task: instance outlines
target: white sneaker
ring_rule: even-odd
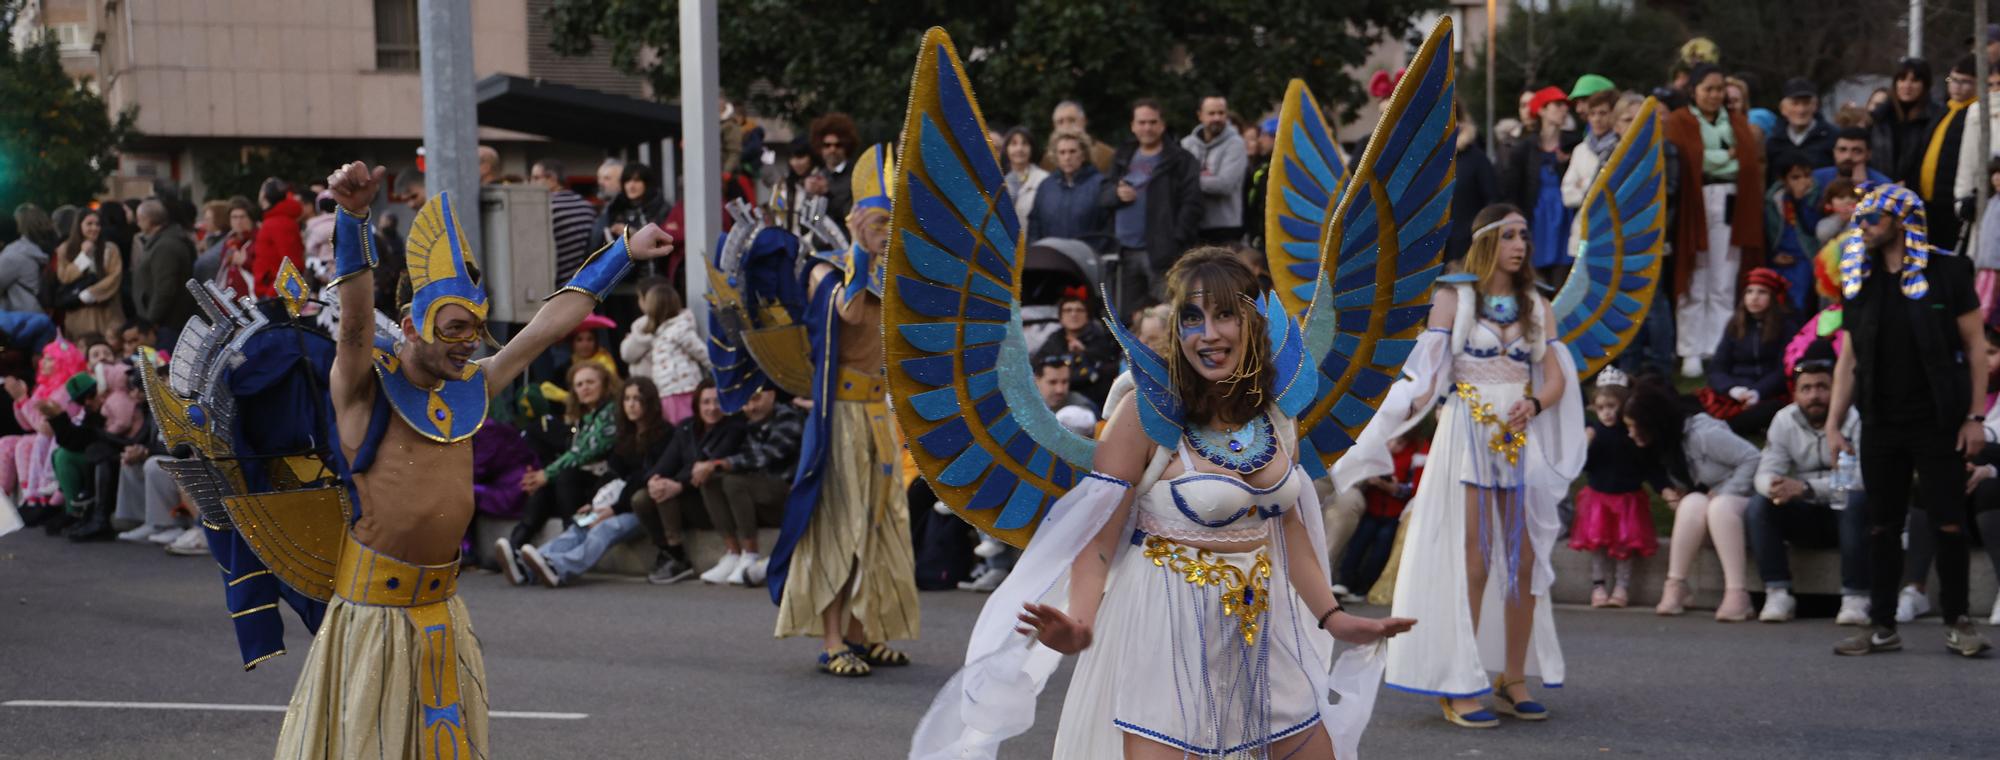
[[[1788,589],[1780,588],[1767,589],[1767,597],[1759,617],[1760,622],[1773,623],[1786,622],[1795,618],[1796,600],[1790,593]]]
[[[2000,626],[2000,596],[1996,596],[1995,602],[1991,613],[1987,621],[1990,626]]]
[[[1700,378],[1705,374],[1702,358],[1691,356],[1683,359],[1681,367],[1681,373],[1683,377],[1690,378]]]
[[[934,511],[939,514],[948,516],[953,513],[947,504],[941,500],[934,502],[933,507]]]
[[[1006,544],[990,536],[982,535],[981,542],[974,548],[973,553],[983,559],[989,559],[998,556],[1006,550]]]
[[[751,585],[747,576],[749,569],[761,559],[759,555],[753,552],[745,552],[740,555],[738,560],[725,580],[728,585],[743,586]]]
[[[1895,619],[1898,623],[1908,623],[1930,612],[1931,606],[1925,593],[1912,586],[1906,586],[1898,593],[1898,601]]]
[[[1350,594],[1350,590],[1343,584],[1336,583],[1332,585],[1331,590],[1334,595],[1338,598]]]
[[[136,527],[120,533],[116,537],[118,541],[136,543],[147,543],[150,537],[160,532],[161,529],[148,523],[143,523]]]
[[[1870,621],[1871,602],[1869,597],[1865,595],[1843,595],[1841,606],[1836,618],[1835,624],[1845,626],[1860,626],[1867,625]]]
[[[506,575],[511,585],[516,586],[525,585],[529,580],[521,564],[519,556],[508,538],[503,537],[495,540],[493,558],[503,574]]]
[[[160,530],[147,537],[147,542],[164,547],[171,544],[189,530],[171,526]]]
[[[537,548],[530,544],[525,544],[518,550],[520,556],[523,561],[542,584],[551,589],[561,586],[561,579],[553,570]]]
[[[765,556],[755,561],[746,563],[745,577],[746,585],[754,587],[764,586],[766,580],[770,559]]]
[[[990,593],[997,589],[1010,573],[1006,570],[993,570],[979,576],[976,580],[961,582],[957,584],[959,590],[983,593]]]
[[[714,567],[698,576],[703,583],[714,585],[725,583],[736,570],[737,566],[741,561],[743,554],[732,552],[726,554]]]
[[[176,538],[174,542],[167,547],[167,553],[179,556],[202,556],[208,554],[208,546],[204,531],[198,529],[189,529]]]

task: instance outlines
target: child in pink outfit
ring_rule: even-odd
[[[1620,411],[1631,394],[1621,374],[1609,367],[1600,374],[1592,401],[1592,418],[1587,420],[1588,449],[1585,466],[1586,486],[1578,493],[1569,547],[1592,554],[1592,607],[1625,607],[1628,603],[1632,556],[1653,556],[1659,546],[1651,512],[1651,502],[1643,488],[1642,456],[1624,427]],[[1615,565],[1615,572],[1609,574],[1607,565]],[[1607,593],[1607,575],[1613,588]]]

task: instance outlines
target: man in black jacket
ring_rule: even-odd
[[[1984,445],[1983,412],[1987,379],[1982,320],[1969,261],[1931,248],[1924,238],[1925,208],[1914,192],[1900,185],[1875,185],[1862,198],[1853,215],[1864,245],[1842,250],[1841,271],[1849,349],[1840,354],[1825,435],[1830,449],[1850,456],[1856,453],[1840,429],[1851,405],[1863,411],[1861,435],[1870,445],[1859,452],[1860,472],[1868,493],[1872,626],[1835,646],[1836,655],[1861,655],[1901,649],[1894,616],[1904,553],[1901,536],[1909,510],[1913,476],[1918,507],[1927,514],[1936,537],[1936,567],[1948,649],[1970,658],[1991,647],[1968,618],[1969,549],[1964,527],[1967,460]]]
[[[170,346],[186,321],[196,314],[197,305],[186,284],[192,276],[196,254],[192,240],[184,228],[172,221],[164,204],[157,200],[148,200],[140,205],[136,214],[140,232],[137,238],[141,248],[133,268],[132,295],[137,317],[153,324]]]
[[[1819,99],[1813,84],[1805,78],[1795,77],[1784,82],[1780,107],[1784,122],[1783,129],[1767,136],[1766,157],[1771,159],[1788,152],[1801,156],[1814,169],[1835,166],[1833,151],[1836,134],[1832,125],[1819,115]]]
[[[1142,99],[1134,103],[1131,130],[1135,139],[1122,145],[1114,156],[1112,170],[1100,190],[1099,205],[1111,210],[1114,241],[1118,249],[1114,300],[1121,315],[1143,300],[1159,298],[1163,275],[1196,241],[1203,210],[1199,181],[1201,168],[1197,160],[1183,148],[1163,139],[1166,132],[1160,105],[1152,99]]]

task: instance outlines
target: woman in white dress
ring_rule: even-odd
[[[1478,213],[1464,271],[1440,278],[1426,330],[1378,414],[1334,473],[1343,485],[1390,471],[1385,441],[1442,403],[1424,478],[1409,507],[1391,614],[1425,620],[1426,625],[1389,643],[1386,682],[1391,688],[1438,698],[1445,718],[1458,726],[1485,728],[1499,723],[1480,698],[1494,691],[1497,711],[1525,720],[1546,720],[1549,712],[1527,692],[1526,677],[1538,675],[1548,689],[1561,685],[1563,663],[1546,597],[1553,575],[1548,559],[1561,525],[1555,507],[1580,468],[1585,442],[1575,369],[1567,348],[1554,341],[1550,305],[1537,294],[1525,219],[1515,207],[1497,204]]]
[[[1026,730],[1033,720],[1034,698],[1063,655],[1079,654],[1052,756],[1071,759],[1221,757],[1351,758],[1372,704],[1380,666],[1372,647],[1357,649],[1333,667],[1335,638],[1363,645],[1410,630],[1414,620],[1362,618],[1343,612],[1333,595],[1314,491],[1296,459],[1298,433],[1279,401],[1285,380],[1268,336],[1269,316],[1251,303],[1258,286],[1251,272],[1228,250],[1206,247],[1186,254],[1167,275],[1175,346],[1163,359],[1119,329],[1139,387],[1117,404],[1095,454],[1094,471],[1049,511],[1018,565],[984,608],[970,643],[966,667],[942,692],[916,733],[911,758],[991,758],[1001,740]]]

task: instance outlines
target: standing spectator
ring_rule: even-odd
[[[1656,612],[1661,615],[1681,615],[1693,594],[1686,580],[1702,544],[1712,539],[1724,574],[1725,592],[1714,618],[1719,622],[1741,622],[1756,611],[1744,586],[1746,553],[1743,514],[1752,493],[1758,454],[1756,447],[1731,432],[1727,426],[1704,414],[1683,416],[1676,394],[1662,382],[1641,382],[1624,408],[1625,425],[1632,440],[1643,452],[1650,480],[1675,515],[1671,536],[1668,573]]]
[[[1276,117],[1270,117],[1263,122],[1246,124],[1242,129],[1248,157],[1248,173],[1243,188],[1243,215],[1245,242],[1254,249],[1261,251],[1264,245],[1265,201],[1270,161],[1275,145]]]
[[[1971,657],[1991,647],[1967,617],[1969,560],[1964,509],[1966,458],[1981,446],[1987,375],[1981,317],[1973,290],[1971,266],[1962,256],[1935,255],[1925,238],[1923,202],[1901,185],[1871,187],[1856,209],[1861,244],[1843,248],[1841,268],[1848,350],[1840,353],[1826,435],[1835,452],[1856,451],[1840,431],[1851,406],[1863,410],[1862,436],[1869,445],[1858,452],[1870,517],[1871,629],[1839,643],[1836,654],[1861,655],[1901,648],[1894,615],[1904,552],[1901,539],[1915,476],[1918,507],[1926,512],[1937,541],[1936,567],[1948,649]]]
[[[1575,510],[1569,547],[1591,554],[1592,608],[1628,606],[1632,556],[1651,557],[1657,552],[1657,532],[1651,514],[1651,501],[1642,487],[1647,473],[1645,459],[1629,434],[1621,413],[1633,393],[1623,374],[1612,367],[1598,374],[1592,396],[1591,415],[1586,421],[1587,448],[1585,466],[1586,486],[1575,496]]]
[[[500,157],[496,149],[484,144],[477,146],[477,158],[479,173],[479,180],[481,185],[499,184],[504,182],[500,168]]]
[[[777,405],[775,392],[768,387],[752,395],[742,407],[745,424],[742,447],[733,454],[692,463],[688,482],[698,488],[712,524],[722,536],[728,551],[718,564],[700,576],[703,582],[713,584],[747,585],[750,571],[760,560],[757,527],[780,517],[798,459],[803,434],[804,416],[794,405]]]
[[[105,239],[101,210],[89,210],[80,214],[68,237],[58,248],[56,256],[56,276],[59,284],[56,307],[63,312],[61,323],[64,335],[78,339],[92,335],[104,335],[126,321],[120,298],[123,252],[118,245]]]
[[[197,254],[192,273],[192,279],[202,282],[214,280],[222,259],[222,245],[230,231],[231,202],[227,200],[211,200],[203,205],[204,229],[197,244]]]
[[[593,250],[591,230],[595,222],[596,212],[588,202],[565,185],[565,166],[557,159],[545,158],[531,166],[531,182],[544,187],[550,191],[551,226],[555,244],[556,284],[565,283]]]
[[[1181,141],[1181,147],[1188,151],[1201,166],[1199,180],[1201,194],[1202,216],[1199,225],[1199,239],[1207,244],[1227,246],[1239,243],[1242,239],[1245,221],[1243,217],[1242,191],[1247,169],[1247,149],[1241,136],[1231,123],[1226,99],[1219,95],[1209,95],[1201,101],[1198,126]]]
[[[1774,163],[1782,152],[1797,153],[1811,170],[1834,165],[1833,149],[1835,130],[1819,113],[1819,101],[1816,89],[1810,80],[1795,76],[1785,82],[1781,90],[1780,113],[1783,120],[1782,127],[1768,136],[1766,143],[1766,154]]]
[[[651,167],[644,163],[636,162],[624,165],[620,180],[620,193],[603,207],[599,222],[606,235],[599,245],[608,244],[642,228],[646,225],[660,223],[667,219],[668,207],[659,187],[659,180]]]
[[[13,219],[19,237],[0,249],[0,311],[40,314],[44,309],[38,300],[44,273],[48,268],[50,253],[58,244],[56,228],[48,215],[35,205],[23,203],[14,210]]]
[[[600,202],[607,204],[619,196],[622,191],[622,184],[621,180],[624,172],[625,162],[621,159],[614,157],[607,157],[600,164],[596,172],[598,185],[597,198]]]
[[[250,269],[254,256],[253,251],[258,230],[255,215],[247,199],[239,197],[232,200],[229,218],[229,232],[220,244],[221,250],[215,277],[216,284],[225,290],[240,295],[251,295],[255,281]]]
[[[1960,210],[1954,196],[1969,109],[1976,103],[1975,62],[1971,56],[1964,56],[1953,65],[1946,78],[1946,100],[1926,138],[1912,177],[1906,179],[1906,185],[1912,183],[1930,210],[1928,238],[1935,245],[1955,251],[1966,251],[1965,238],[1971,232],[1962,226]]]
[[[665,418],[669,423],[677,425],[695,413],[696,392],[702,380],[709,375],[710,366],[705,343],[697,331],[693,312],[685,309],[678,289],[670,282],[660,282],[643,292],[644,317],[653,327],[648,355],[651,374],[661,395]]]
[[[1771,184],[1771,192],[1764,204],[1764,230],[1770,236],[1771,268],[1791,283],[1791,291],[1782,294],[1793,310],[1810,313],[1814,302],[1812,295],[1812,257],[1819,249],[1819,239],[1813,230],[1812,218],[1818,215],[1811,207],[1819,200],[1813,196],[1812,167],[1806,165],[1805,153],[1786,151],[1771,158],[1771,174],[1779,179]]]
[[[858,155],[861,141],[852,118],[843,113],[834,112],[813,121],[810,129],[811,143],[819,153],[825,171],[819,178],[808,182],[806,191],[815,195],[826,195],[828,199],[826,214],[845,230],[846,220],[852,205],[852,159]]]
[[[1574,92],[1585,90],[1585,84],[1580,81],[1570,97],[1579,103],[1588,130],[1582,142],[1572,154],[1570,162],[1561,180],[1561,194],[1563,205],[1574,212],[1580,206],[1596,177],[1599,167],[1608,162],[1622,135],[1615,128],[1617,106],[1621,96],[1618,91],[1609,87],[1609,81],[1604,82],[1605,87],[1593,90],[1587,96],[1577,97]]]
[[[627,367],[627,379],[654,378],[651,356],[654,334],[657,326],[645,310],[647,294],[655,287],[668,284],[665,278],[654,277],[641,280],[636,284],[636,290],[640,297],[641,314],[633,320],[624,336],[619,339],[618,357]]]
[[[145,201],[138,210],[140,233],[137,240],[142,247],[137,259],[132,294],[137,318],[150,322],[164,334],[167,344],[172,345],[185,322],[196,314],[197,306],[186,284],[192,276],[196,255],[192,240],[181,226],[171,220],[165,207],[158,201]]]
[[[1750,501],[1746,515],[1751,544],[1766,591],[1766,600],[1759,619],[1765,622],[1785,622],[1795,617],[1796,601],[1790,593],[1792,583],[1787,544],[1839,548],[1842,602],[1836,621],[1839,625],[1863,625],[1869,621],[1866,508],[1862,492],[1846,493],[1835,484],[1837,454],[1827,445],[1826,424],[1832,394],[1833,366],[1831,344],[1821,341],[1808,351],[1819,355],[1801,360],[1794,370],[1793,404],[1784,408],[1771,422],[1755,476],[1756,495]],[[1853,413],[1840,426],[1852,446],[1861,440],[1861,419]]]
[[[658,390],[643,377],[623,387],[616,419],[616,436],[605,460],[611,480],[575,512],[570,529],[541,547],[522,545],[519,554],[543,584],[554,589],[568,584],[593,567],[611,548],[642,531],[641,518],[633,512],[634,496],[645,489],[644,479],[668,445],[671,433],[660,414]]]
[[[331,280],[333,257],[332,240],[335,217],[333,212],[338,207],[330,193],[322,191],[315,196],[314,204],[309,209],[316,212],[303,222],[303,238],[306,264],[304,271],[312,275],[318,283]]]
[[[1696,394],[1708,415],[1727,423],[1739,436],[1755,437],[1769,428],[1772,417],[1789,402],[1784,374],[1783,350],[1799,326],[1784,296],[1790,285],[1774,270],[1759,267],[1747,275],[1737,307],[1707,367],[1707,385]]]
[[[807,220],[800,212],[800,206],[809,195],[807,191],[808,179],[820,171],[819,155],[803,140],[796,140],[785,149],[786,158],[784,174],[765,189],[764,196],[767,200],[766,215],[772,225],[783,229],[802,239],[808,239]]]
[[[290,191],[289,185],[282,180],[271,178],[264,181],[259,193],[264,209],[262,220],[258,227],[251,265],[255,297],[260,299],[276,295],[274,283],[281,262],[288,259],[303,272],[305,267],[303,241],[299,221],[303,208]]]
[[[1183,148],[1163,139],[1167,129],[1159,103],[1147,97],[1133,104],[1131,128],[1134,139],[1121,146],[1114,157],[1113,170],[1100,189],[1100,206],[1112,210],[1114,238],[1120,250],[1115,268],[1120,313],[1138,302],[1159,297],[1157,280],[1196,240],[1202,215],[1199,162]]]
[[[1038,149],[1031,133],[1026,127],[1017,126],[1007,131],[1003,138],[1002,156],[1005,162],[1005,183],[1014,205],[1018,221],[1024,226],[1026,239],[1031,241],[1036,239],[1032,227],[1027,224],[1040,187],[1051,174],[1038,165]]]
[[[1500,118],[1492,127],[1494,133],[1495,153],[1494,158],[1499,161],[1495,169],[1503,175],[1510,169],[1508,162],[1515,153],[1515,145],[1533,132],[1528,128],[1536,121],[1536,110],[1531,107],[1537,94],[1535,90],[1528,90],[1521,93],[1517,101],[1517,117]]]
[[[1089,133],[1087,116],[1080,104],[1070,100],[1064,100],[1055,107],[1051,116],[1052,135],[1067,132],[1080,136],[1088,161],[1101,174],[1111,172],[1116,152],[1110,145],[1094,138]],[[1044,169],[1054,172],[1059,168],[1052,155],[1044,155],[1042,164]]]
[[[1447,264],[1463,259],[1471,244],[1471,221],[1482,209],[1500,202],[1500,195],[1498,175],[1479,138],[1479,126],[1465,117],[1463,101],[1455,101],[1454,106],[1457,112],[1456,161],[1449,234],[1444,255]]]
[[[1816,187],[1825,188],[1834,180],[1840,178],[1847,179],[1857,187],[1869,182],[1880,183],[1892,182],[1890,178],[1871,165],[1873,152],[1868,129],[1856,126],[1838,128],[1834,145],[1834,166],[1816,169],[1813,174]]]
[[[1575,212],[1564,205],[1561,183],[1578,140],[1562,128],[1569,117],[1570,105],[1564,93],[1557,87],[1547,87],[1537,90],[1528,107],[1535,120],[1527,124],[1522,138],[1514,144],[1503,177],[1503,199],[1525,211],[1535,236],[1530,247],[1531,263],[1545,281],[1560,282],[1562,278],[1550,270],[1568,265],[1574,258],[1566,245]]]
[[[617,421],[623,397],[623,386],[615,374],[596,362],[580,361],[567,372],[571,397],[565,418],[575,429],[568,449],[541,469],[528,471],[521,482],[529,497],[522,520],[513,528],[509,537],[496,540],[495,559],[514,585],[524,585],[530,578],[519,561],[518,548],[528,546],[551,518],[560,518],[567,526],[570,512],[589,502],[603,482],[607,467],[604,461],[616,439]]]
[[[694,574],[693,561],[685,549],[683,516],[689,504],[700,504],[702,483],[693,482],[692,469],[696,463],[722,459],[740,450],[745,432],[741,415],[727,415],[722,411],[713,382],[704,378],[697,392],[697,413],[674,428],[673,438],[646,478],[643,489],[632,497],[632,507],[659,551],[647,582],[659,585],[676,583]],[[725,540],[734,540],[735,532],[724,532]]]
[[[1931,95],[1932,71],[1928,62],[1921,58],[1909,57],[1899,61],[1893,77],[1893,97],[1878,107],[1871,108],[1870,165],[1894,181],[1913,186],[1939,110]]]
[[[1976,129],[1963,129],[1958,154],[1958,165],[1953,184],[1953,195],[1961,211],[1961,224],[1975,224],[1980,230],[1968,235],[1970,245],[1959,253],[1978,258],[1993,256],[2000,260],[2000,249],[1990,254],[1983,252],[1992,248],[1985,246],[1984,231],[1989,220],[2000,223],[1988,209],[1975,209],[1978,183],[1988,181],[1989,165],[1995,157],[2000,157],[2000,151],[1990,152],[1976,142]],[[2000,147],[2000,65],[1995,65],[1987,78],[1987,98],[1971,105],[1965,119],[1969,124],[1985,118],[1987,134],[1997,136],[1993,143]],[[1983,273],[1995,268],[1982,263],[1979,267]],[[1989,199],[2000,195],[1989,193]]]
[[[1717,344],[1735,303],[1735,287],[1739,267],[1760,265],[1764,243],[1763,216],[1764,169],[1761,142],[1746,117],[1728,112],[1723,106],[1724,74],[1711,64],[1698,64],[1690,71],[1691,105],[1671,112],[1666,119],[1666,137],[1678,147],[1681,161],[1676,230],[1673,238],[1677,344],[1683,377],[1701,377],[1705,360]]]
[[[1104,176],[1087,160],[1085,138],[1073,132],[1061,132],[1051,139],[1049,153],[1055,157],[1055,172],[1041,183],[1027,219],[1028,239],[1059,238],[1079,240],[1100,251],[1106,250],[1110,241],[1105,228],[1105,212],[1099,201]]]
[[[1057,301],[1059,329],[1049,334],[1035,352],[1032,364],[1038,368],[1051,359],[1062,363],[1070,369],[1067,386],[1091,401],[1093,413],[1101,409],[1111,385],[1118,375],[1121,355],[1116,341],[1100,321],[1092,318],[1088,288],[1078,287],[1064,291]]]

